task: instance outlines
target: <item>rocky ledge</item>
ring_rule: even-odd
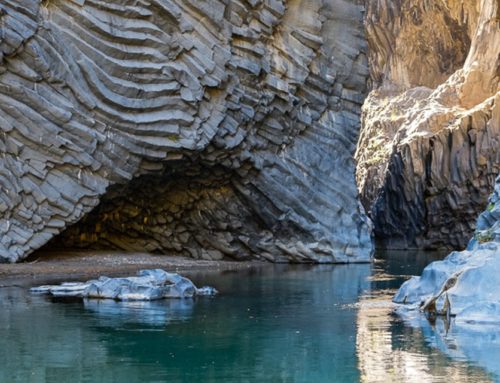
[[[448,317],[455,316],[457,322],[491,322],[500,323],[500,176],[496,179],[495,192],[490,196],[488,206],[478,219],[476,232],[465,251],[451,253],[445,260],[432,263],[426,267],[420,277],[413,277],[404,283],[394,298],[394,302],[409,305],[414,309],[418,308],[432,316],[443,315]]]
[[[83,283],[77,282],[73,283],[69,282],[58,285],[48,285],[36,287],[30,289],[31,293],[47,294],[57,297],[73,297],[93,299],[111,299],[119,301],[148,301],[172,298],[192,298],[196,296],[212,296],[217,294],[217,290],[212,287],[206,286],[201,288],[197,288],[192,281],[175,273],[169,273],[160,269],[142,270],[135,277],[115,278],[111,278],[103,276],[96,280],[91,280]]]
[[[177,254],[201,259],[263,259],[273,261],[314,262],[369,262],[372,251],[369,223],[356,197],[354,154],[360,123],[360,109],[365,96],[368,73],[367,48],[363,30],[363,6],[360,0],[299,1],[267,0],[236,1],[142,0],[1,0],[0,5],[0,261],[17,262],[69,228],[53,245]]]

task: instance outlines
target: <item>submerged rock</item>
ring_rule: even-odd
[[[139,272],[136,277],[115,278],[111,278],[103,276],[98,279],[80,283],[65,283],[58,285],[51,285],[41,286],[30,289],[31,293],[39,293],[48,294],[58,297],[78,297],[96,299],[110,299],[122,301],[147,301],[171,298],[191,298],[195,296],[207,295],[212,296],[217,294],[217,289],[207,286],[198,289],[190,280],[175,273],[169,273],[160,269],[153,270],[143,270]]]
[[[408,304],[427,312],[432,315],[441,315],[456,316],[456,322],[492,322],[500,324],[500,175],[496,180],[495,191],[490,197],[488,206],[478,219],[477,229],[466,250],[461,252],[452,252],[446,259],[432,263],[426,267],[420,277],[413,277],[404,283],[394,298],[395,303]]]

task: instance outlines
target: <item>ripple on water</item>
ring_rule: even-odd
[[[395,290],[407,274],[418,274],[425,265],[406,255],[403,262],[399,256],[385,257],[374,265],[308,266],[281,265],[221,274],[201,273],[192,276],[195,283],[213,285],[222,293],[214,299],[178,300],[155,302],[76,301],[53,302],[45,297],[30,295],[23,289],[0,289],[0,382],[191,382],[419,382],[482,382],[499,381],[494,366],[485,362],[500,359],[497,333],[481,336],[454,326],[447,334],[439,323],[432,325],[421,320],[407,321],[396,315],[391,299]]]

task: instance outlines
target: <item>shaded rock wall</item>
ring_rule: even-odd
[[[357,179],[363,204],[374,222],[375,232],[381,246],[391,248],[417,247],[421,248],[464,247],[474,230],[476,217],[483,208],[500,168],[500,95],[499,91],[500,59],[500,6],[497,0],[465,1],[442,0],[431,2],[404,0],[367,1],[367,14],[366,25],[369,44],[372,90],[363,106],[363,126],[357,152]]]
[[[362,1],[352,0],[231,1],[123,0],[3,0],[0,9],[0,259],[17,262],[98,207],[81,225],[70,228],[60,243],[75,246],[111,246],[125,250],[140,249],[162,252],[175,252],[204,258],[255,257],[273,260],[329,262],[369,261],[372,249],[369,225],[356,198],[353,155],[358,134],[360,110],[368,75]]]

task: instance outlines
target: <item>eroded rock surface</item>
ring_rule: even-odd
[[[30,289],[31,293],[48,294],[57,297],[73,297],[95,299],[111,299],[119,301],[149,301],[176,298],[174,299],[191,298],[206,295],[212,296],[218,294],[215,288],[207,286],[201,288],[197,288],[192,281],[175,273],[169,273],[160,269],[153,270],[140,270],[136,277],[115,278],[111,278],[103,276],[96,280],[92,280],[85,282],[70,282],[57,285],[48,285],[36,287]]]
[[[432,263],[424,269],[421,277],[413,277],[402,285],[394,299],[395,303],[402,303],[412,305],[434,315],[438,314],[456,316],[457,322],[487,322],[500,323],[500,175],[496,181],[495,191],[491,196],[486,210],[479,217],[475,234],[465,251],[451,253],[445,260]]]
[[[73,227],[60,242],[70,245],[177,253],[207,259],[255,257],[274,261],[339,262],[369,261],[372,249],[369,225],[356,199],[353,155],[358,135],[360,110],[368,74],[361,0],[227,1],[133,0],[2,0],[0,10],[0,260],[19,261],[102,204],[79,226]]]
[[[357,178],[362,200],[374,223],[375,233],[381,246],[389,248],[415,247],[420,248],[464,247],[473,232],[477,215],[482,211],[500,168],[500,17],[500,6],[497,0],[424,2],[409,0],[379,0],[368,2],[366,22],[373,89],[363,106],[363,127],[357,151]]]

